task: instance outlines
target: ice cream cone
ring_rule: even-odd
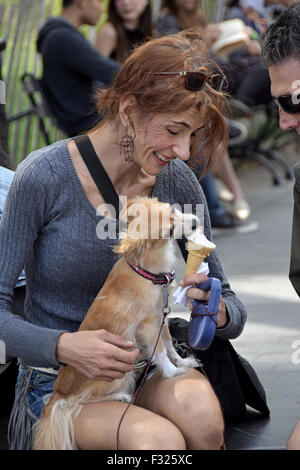
[[[208,255],[215,249],[216,245],[209,241],[205,236],[202,231],[200,232],[198,228],[198,232],[194,233],[188,240],[188,255],[185,272],[184,273],[184,277],[192,273],[196,273],[201,264]]]

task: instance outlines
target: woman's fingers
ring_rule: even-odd
[[[87,377],[92,379],[109,380],[123,377],[125,373],[131,370],[139,354],[139,350],[135,349],[131,351],[127,350],[133,348],[133,343],[127,341],[122,337],[103,330],[89,331],[91,330],[83,330],[73,333],[66,333],[62,334],[59,340],[57,348],[57,354],[58,360],[73,367]]]
[[[194,274],[190,274],[184,277],[179,281],[179,285],[182,287],[185,287],[190,285],[199,284],[204,281],[208,279],[208,278],[206,275],[197,273],[192,273]]]

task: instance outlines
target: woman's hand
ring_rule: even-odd
[[[189,303],[189,307],[192,312],[192,300],[198,300],[208,302],[210,294],[210,291],[205,291],[201,289],[192,287],[187,291],[187,296],[192,299]],[[189,285],[199,284],[202,282],[207,280],[208,278],[205,274],[200,274],[194,273],[196,274],[190,274],[182,279],[178,284],[183,288]],[[225,304],[221,296],[219,306],[219,308],[217,319],[217,328],[223,327],[227,324],[228,320]]]
[[[111,333],[105,330],[96,330],[94,331],[80,331],[73,333],[63,333],[59,338],[57,345],[56,354],[58,362],[66,364],[73,367],[89,379],[102,380],[110,382],[123,377],[125,373],[131,370],[139,354],[139,349],[132,350],[134,345],[120,336]]]

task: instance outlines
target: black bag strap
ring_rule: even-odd
[[[119,208],[120,202],[119,198],[111,181],[108,175],[96,153],[88,135],[80,135],[73,138],[74,141],[94,181],[103,197],[105,202],[113,205],[115,209],[116,213],[116,218],[119,219]]]

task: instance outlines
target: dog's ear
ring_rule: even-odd
[[[113,248],[113,250],[116,254],[123,255],[129,255],[135,252],[136,256],[138,256],[142,253],[146,240],[142,239],[139,239],[123,238],[118,245]]]

